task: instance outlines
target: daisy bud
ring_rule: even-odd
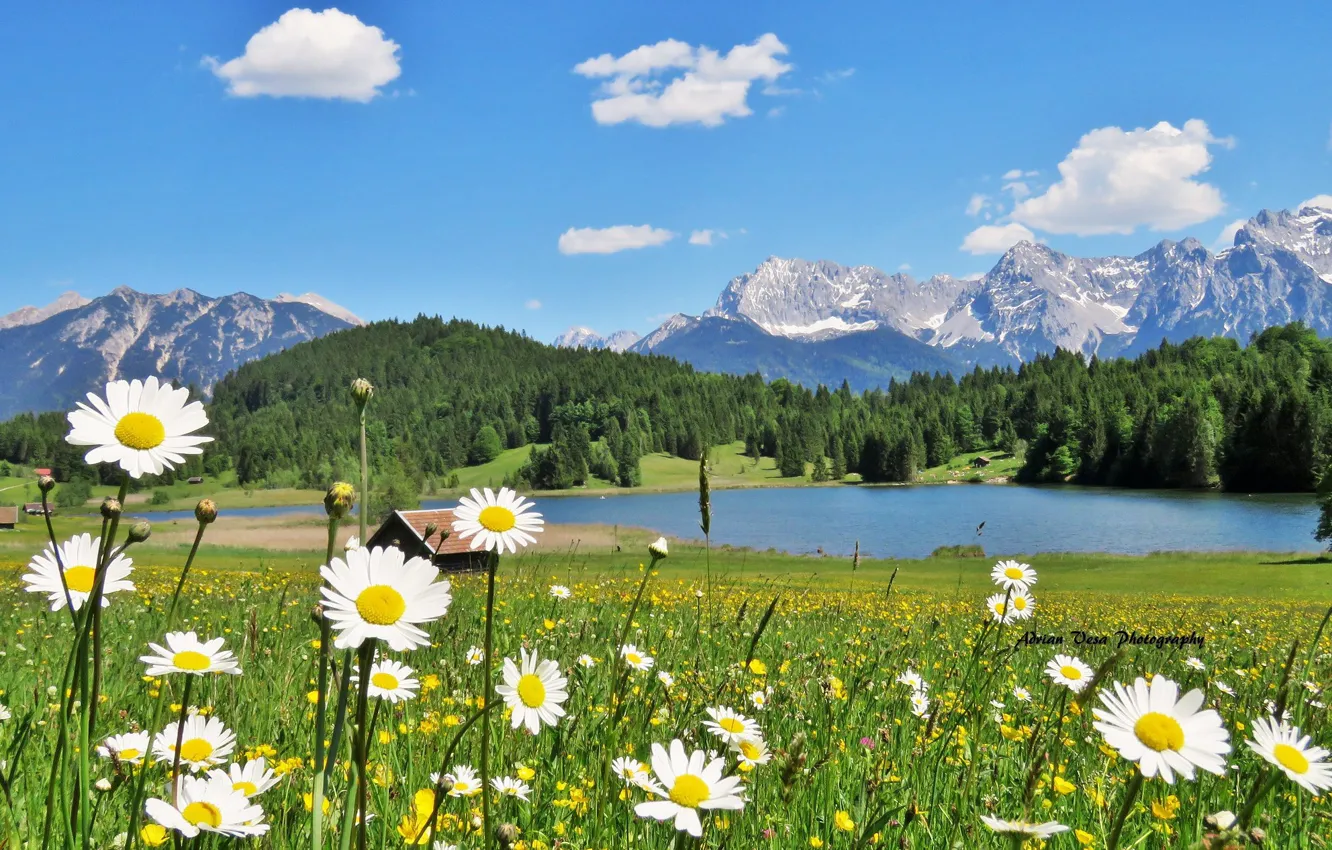
[[[649,552],[654,558],[661,559],[668,557],[668,542],[664,536],[659,538],[648,546]]]
[[[317,624],[322,624],[324,613],[324,609],[322,604],[317,604],[312,608],[311,617],[312,621]]]
[[[107,497],[103,502],[100,509],[101,515],[107,519],[111,519],[120,515],[122,511],[122,506],[118,499]]]
[[[373,395],[374,389],[367,379],[359,378],[353,381],[351,385],[351,393],[353,398],[359,409],[363,409]]]
[[[438,777],[436,785],[442,794],[447,795],[453,788],[455,783],[453,777],[448,774],[443,774]]]
[[[217,517],[217,508],[213,500],[205,498],[200,500],[197,504],[195,510],[195,516],[197,521],[201,524],[211,524]]]
[[[504,850],[512,847],[517,840],[518,836],[518,829],[514,824],[506,823],[496,827],[495,836],[497,841]]]
[[[146,521],[140,521],[133,524],[128,531],[128,543],[141,543],[147,540],[151,534],[151,524]]]
[[[94,788],[101,792],[106,792],[110,791],[112,786],[110,781],[105,778],[101,778],[94,783]]]
[[[438,531],[438,525],[432,522],[427,524],[424,530],[424,535],[423,539],[427,540],[431,537]]]
[[[347,515],[354,503],[355,493],[353,486],[345,482],[335,482],[328,490],[324,499],[324,505],[327,513],[331,518],[340,519]]]
[[[41,475],[38,480],[38,486],[40,491],[44,493],[49,493],[54,488],[56,481],[49,475]]]

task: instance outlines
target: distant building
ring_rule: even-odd
[[[0,507],[0,530],[15,530],[18,517],[18,507]]]
[[[39,516],[43,515],[43,505],[39,502],[33,503],[26,503],[23,508],[25,513],[32,516]],[[47,507],[47,515],[55,516],[55,511],[53,507]]]
[[[188,478],[188,484],[195,485],[202,484],[204,480],[203,477],[196,476]]]
[[[470,540],[462,539],[451,533],[455,515],[452,510],[418,510],[413,511],[396,511],[379,527],[365,544],[368,548],[392,546],[399,549],[408,557],[423,557],[431,559],[440,570],[450,571],[484,570],[486,553],[482,550],[469,549]],[[438,529],[426,540],[425,531],[432,523]],[[441,535],[449,535],[443,539],[441,546]]]
[[[52,474],[52,470],[48,468],[34,468],[34,474],[39,477],[42,476],[49,476]]]
[[[976,467],[985,467],[990,465],[991,461],[989,458],[982,456],[978,456],[973,460],[972,465]]]

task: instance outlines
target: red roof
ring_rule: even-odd
[[[47,476],[51,475],[51,469],[47,468],[38,468],[34,470],[34,474],[40,476],[46,475]]]
[[[427,526],[433,523],[437,526],[437,531],[427,540],[422,541],[433,551],[440,542],[441,533],[448,533],[448,537],[444,539],[443,545],[438,551],[439,555],[462,554],[470,552],[470,539],[463,539],[452,533],[454,513],[451,509],[433,510],[397,511],[397,515],[414,531],[418,539],[423,538]]]

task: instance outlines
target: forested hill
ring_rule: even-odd
[[[1163,345],[1133,360],[1101,361],[1062,351],[1014,368],[976,370],[957,380],[945,375],[919,375],[881,390],[855,395],[848,387],[807,389],[779,380],[704,374],[664,357],[553,348],[513,332],[424,316],[411,322],[384,322],[336,333],[243,366],[216,385],[210,412],[218,441],[204,463],[215,470],[233,464],[241,481],[320,486],[354,474],[356,419],[347,388],[354,377],[367,377],[376,387],[368,438],[377,481],[443,485],[452,469],[492,458],[503,449],[543,443],[522,473],[524,487],[574,487],[591,475],[633,486],[642,454],[663,451],[695,460],[707,445],[745,440],[751,453],[775,457],[786,474],[803,475],[811,462],[816,476],[835,480],[855,472],[867,481],[906,481],[966,450],[1012,451],[1026,458],[1020,478],[1140,487],[1222,487],[1246,492],[1314,490],[1332,452],[1332,347],[1299,323],[1267,330],[1244,347],[1229,339],[1198,339]],[[0,457],[25,464],[59,460],[57,472],[86,475],[67,462],[62,416],[22,417],[0,426]]]

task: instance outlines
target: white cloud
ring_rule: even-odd
[[[1318,208],[1332,210],[1332,195],[1324,194],[1320,194],[1302,202],[1299,206],[1300,209],[1307,207],[1316,207]]]
[[[1038,176],[1039,172],[1034,170],[1030,171],[1024,171],[1021,169],[1011,169],[1002,175],[1002,180],[1007,181],[1013,181],[1025,178],[1034,177]]]
[[[751,44],[734,46],[724,55],[705,46],[695,47],[673,39],[642,46],[619,57],[604,54],[575,65],[574,72],[589,78],[607,78],[592,105],[593,118],[600,124],[616,124],[634,121],[654,127],[693,123],[711,127],[720,125],[729,117],[744,117],[753,114],[746,101],[753,81],[774,82],[793,67],[777,58],[789,50],[773,33],[767,33]],[[667,83],[661,77],[682,71]]]
[[[397,78],[401,73],[397,54],[400,47],[376,27],[364,24],[357,17],[332,8],[320,12],[295,7],[282,14],[278,20],[255,33],[248,41],[243,55],[223,63],[214,57],[205,57],[202,64],[228,83],[228,93],[240,97],[267,95],[340,99],[367,102],[379,94],[379,88]]]
[[[690,245],[709,246],[715,244],[713,240],[726,239],[728,235],[723,231],[708,229],[701,230],[694,230],[691,234],[688,241]]]
[[[973,217],[977,215],[985,209],[991,204],[990,198],[986,195],[978,193],[974,193],[971,197],[966,208],[966,214]]]
[[[1234,245],[1234,238],[1239,229],[1247,223],[1247,219],[1237,219],[1226,225],[1220,232],[1214,242],[1214,247],[1220,249],[1231,247]]]
[[[785,111],[785,106],[779,106],[777,107],[773,107],[768,110],[767,115],[770,118],[776,118],[781,116]]]
[[[524,306],[530,310],[540,310],[543,305],[541,301],[537,299],[531,299],[526,301]]]
[[[819,82],[830,83],[849,78],[855,74],[855,68],[851,67],[843,69],[826,71],[818,77]]]
[[[664,244],[678,235],[666,229],[654,228],[649,225],[619,225],[605,228],[571,228],[559,236],[558,248],[560,252],[567,255],[591,253],[596,254],[606,254]]]
[[[1210,168],[1212,145],[1232,146],[1233,140],[1214,137],[1203,120],[1191,119],[1180,130],[1163,121],[1149,129],[1124,130],[1113,126],[1092,130],[1081,138],[1077,147],[1059,164],[1060,179],[1040,195],[1023,200],[1012,211],[1013,220],[1042,231],[1082,235],[1130,233],[1142,225],[1154,230],[1173,230],[1208,220],[1223,212],[1225,205],[1217,187],[1192,179]]]
[[[908,263],[903,263],[898,266],[898,271],[903,271],[903,272],[911,270],[911,265]]]
[[[1015,201],[1019,202],[1031,195],[1031,190],[1027,183],[1020,181],[1013,181],[1004,184],[1002,188],[1010,193]]]
[[[1035,237],[1031,230],[1018,223],[1011,223],[1002,225],[982,225],[966,235],[960,249],[976,255],[1002,253],[1015,244],[1022,241],[1035,242]]]

